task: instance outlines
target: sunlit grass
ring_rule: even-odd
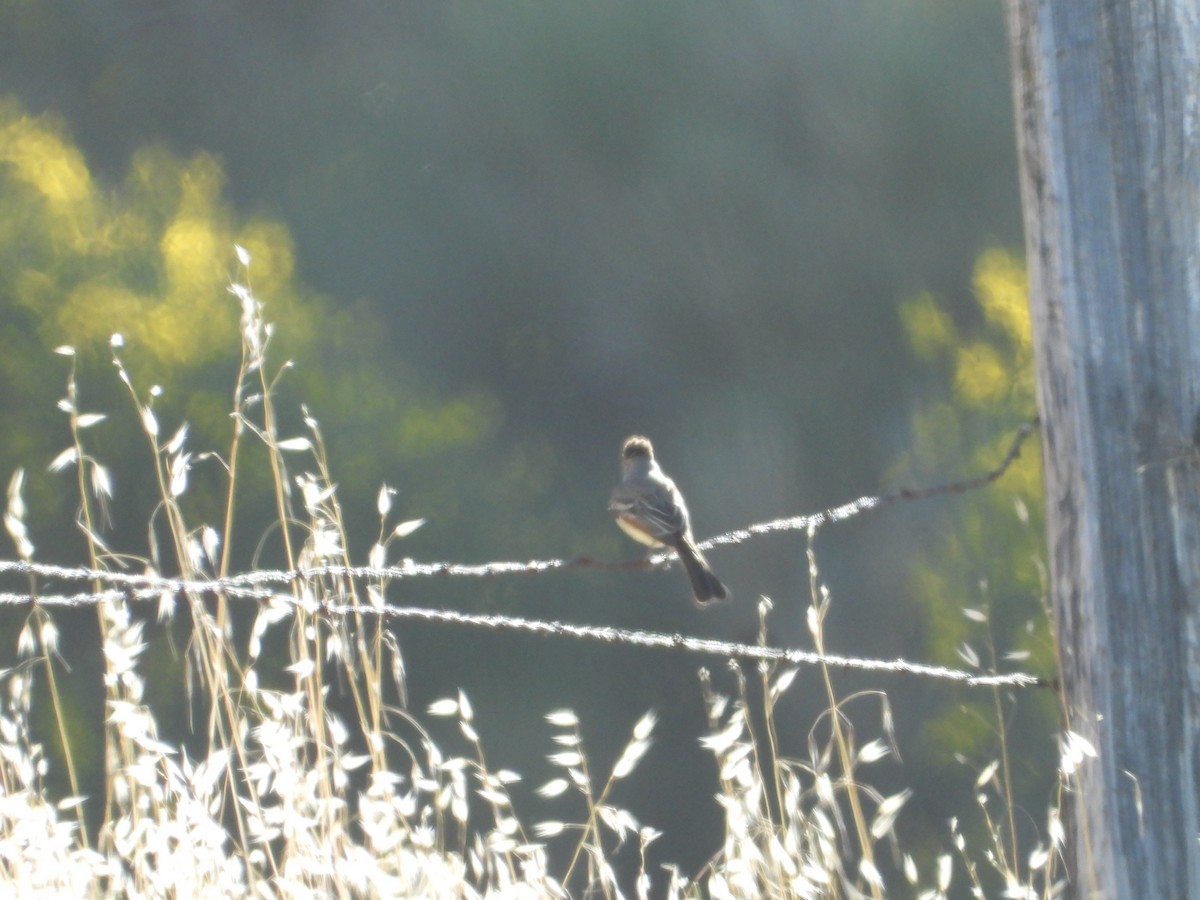
[[[825,704],[801,748],[781,744],[775,707],[791,690],[798,669],[764,664],[751,672],[731,662],[735,694],[721,695],[704,669],[698,685],[708,713],[708,734],[696,737],[712,757],[724,834],[699,872],[651,861],[660,831],[612,801],[614,785],[639,779],[639,764],[654,751],[655,712],[630,710],[630,736],[612,768],[601,771],[587,753],[576,711],[560,709],[545,716],[555,732],[545,752],[556,774],[532,793],[532,809],[518,809],[510,790],[522,775],[489,765],[469,698],[460,692],[418,712],[407,709],[406,674],[398,645],[377,616],[329,616],[329,605],[380,606],[388,586],[324,575],[295,579],[286,594],[261,602],[255,620],[238,635],[228,598],[163,597],[156,620],[135,617],[125,601],[106,601],[96,607],[104,657],[105,725],[89,752],[103,754],[105,795],[82,798],[55,674],[62,668],[54,619],[36,606],[16,640],[24,664],[0,674],[0,893],[17,896],[426,897],[814,897],[957,896],[1054,897],[1063,890],[1057,803],[1051,805],[1042,842],[1019,849],[1005,751],[978,774],[978,807],[961,815],[980,819],[989,844],[970,848],[956,819],[947,825],[946,849],[921,870],[905,846],[903,820],[911,790],[883,794],[871,786],[871,766],[898,756],[889,700],[881,691],[840,696],[829,669],[821,670]],[[262,538],[236,535],[239,474],[252,447],[268,454],[277,523],[270,538],[289,569],[351,564],[347,532],[317,421],[304,410],[304,433],[281,435],[275,391],[288,366],[269,369],[270,328],[249,286],[231,291],[241,305],[242,363],[234,389],[234,438],[224,454],[190,450],[186,426],[161,424],[154,405],[162,390],[137,385],[121,362],[122,339],[113,338],[111,353],[150,448],[158,490],[149,555],[137,559],[106,546],[103,525],[112,490],[106,467],[89,450],[88,432],[104,415],[82,407],[71,348],[67,395],[61,404],[73,438],[51,467],[73,475],[89,566],[201,578],[229,575],[231,542]],[[156,713],[147,701],[144,665],[148,629],[186,615],[190,638],[180,652],[193,730],[205,738],[199,758],[160,738]],[[197,466],[216,467],[229,484],[220,528],[186,521],[182,504]],[[378,568],[421,520],[391,523],[391,489],[378,493],[379,533],[366,558]],[[824,622],[832,601],[809,541],[809,628],[817,650],[824,653]],[[5,522],[19,557],[33,560],[19,471],[10,482]],[[47,794],[45,740],[61,742],[74,796],[56,800]],[[58,732],[36,737],[31,726],[35,680],[43,678]],[[1064,739],[1061,788],[1090,749],[1070,735]],[[457,722],[456,747],[437,745],[425,724],[434,719]],[[334,683],[350,700],[348,719],[326,702]],[[102,825],[90,836],[81,810],[102,803]],[[759,602],[759,642],[767,646],[771,602]],[[710,791],[709,773],[700,773],[695,790]]]

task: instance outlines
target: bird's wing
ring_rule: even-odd
[[[618,515],[630,515],[640,520],[658,539],[667,539],[684,533],[687,528],[686,512],[678,493],[670,482],[662,483],[651,482],[645,485],[639,485],[622,482],[614,491],[609,506],[610,511]]]

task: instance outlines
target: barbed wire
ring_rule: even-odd
[[[564,559],[489,562],[480,564],[403,562],[389,567],[324,565],[289,570],[262,570],[214,579],[171,578],[152,573],[117,572],[83,567],[69,567],[22,560],[0,560],[0,573],[113,585],[109,589],[63,594],[0,592],[0,606],[33,605],[78,608],[119,600],[146,601],[182,595],[218,595],[250,600],[281,602],[336,616],[377,616],[384,619],[409,619],[694,652],[767,662],[826,665],[837,668],[932,677],[974,686],[1045,687],[1048,681],[1025,673],[983,674],[896,659],[887,660],[823,654],[792,648],[781,648],[619,628],[405,606],[371,605],[304,601],[270,588],[326,577],[383,582],[389,580],[442,575],[488,577],[506,574],[530,574],[575,568],[625,569],[661,565],[672,557],[663,553],[636,560],[604,562],[585,555]],[[702,548],[741,543],[755,535],[788,530],[815,530],[823,525],[838,522],[891,503],[977,489],[996,481],[1019,456],[1021,447],[1038,423],[1035,419],[1021,426],[1001,463],[976,478],[918,489],[904,489],[888,494],[868,496],[816,513],[761,522],[699,542]]]
[[[425,608],[300,601],[291,596],[261,589],[243,590],[240,596],[274,601],[332,616],[371,616],[383,619],[413,619],[430,622],[474,626],[500,631],[511,631],[662,649],[673,649],[755,661],[806,665],[823,665],[841,669],[932,677],[961,683],[968,686],[1047,687],[1046,680],[1025,673],[979,674],[947,667],[916,663],[902,659],[886,660],[819,653],[793,648],[782,648],[607,626],[593,626],[492,614],[476,614]],[[36,598],[37,605],[78,608],[106,601],[131,600],[145,601],[160,598],[163,591],[148,588],[133,590],[112,589],[98,592],[82,592],[71,595],[41,595]],[[30,596],[16,593],[0,593],[0,605],[32,603]],[[217,582],[204,583],[215,589]]]
[[[421,563],[408,559],[397,565],[379,567],[363,566],[321,565],[290,570],[260,570],[212,580],[187,580],[156,575],[106,571],[79,567],[66,567],[22,561],[0,561],[0,574],[8,572],[39,575],[67,580],[96,581],[132,587],[205,593],[222,592],[237,596],[259,597],[256,592],[244,593],[244,588],[272,584],[288,584],[319,577],[403,579],[417,577],[446,576],[487,577],[512,574],[532,574],[577,568],[616,570],[655,567],[671,561],[672,552],[662,552],[635,559],[620,561],[603,561],[584,554],[567,558],[520,561],[498,561],[476,564],[443,562]],[[1019,456],[1021,448],[1038,424],[1036,417],[1020,426],[1003,459],[992,469],[977,477],[923,488],[906,488],[886,494],[863,496],[851,502],[810,514],[769,520],[714,536],[697,543],[701,549],[741,543],[756,535],[789,530],[805,530],[843,521],[862,513],[898,502],[923,499],[949,493],[962,493],[983,487],[999,479]]]

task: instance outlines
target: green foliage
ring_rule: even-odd
[[[241,245],[254,261],[253,289],[280,327],[277,354],[326,361],[284,380],[337,416],[337,433],[354,435],[336,448],[347,452],[344,473],[350,493],[372,491],[380,468],[478,444],[493,436],[501,414],[492,395],[477,389],[447,400],[389,359],[375,324],[361,309],[336,309],[298,281],[289,230],[279,222],[241,215],[224,197],[225,176],[220,160],[204,152],[185,160],[158,144],[136,150],[121,185],[109,186],[96,179],[63,122],[51,115],[30,116],[13,99],[0,102],[0,365],[6,391],[0,402],[0,462],[33,467],[62,450],[61,419],[51,415],[64,383],[60,360],[47,351],[62,344],[77,348],[80,369],[109,364],[105,356],[110,334],[125,337],[124,362],[139,384],[171,384],[156,406],[181,419],[205,442],[224,445],[232,434],[229,407],[234,368],[227,349],[237,344],[241,306],[229,290],[231,247]],[[122,429],[96,430],[100,451],[121,481],[140,482],[145,469]],[[265,485],[266,466],[249,462],[247,498]],[[116,406],[111,385],[85,398],[92,410]],[[49,499],[36,483],[29,490],[40,501]],[[88,379],[92,392],[110,379]]]
[[[148,381],[186,384],[193,403],[216,402],[198,374],[223,357],[238,334],[239,308],[227,291],[229,248],[239,242],[255,256],[259,290],[302,332],[286,232],[276,225],[255,221],[239,222],[221,198],[223,175],[219,161],[205,153],[185,161],[156,146],[137,152],[124,184],[115,190],[97,182],[63,124],[52,116],[29,116],[13,101],[3,101],[0,105],[0,294],[6,318],[17,312],[16,325],[5,328],[3,355],[8,366],[27,375],[22,391],[9,394],[24,419],[24,410],[61,391],[62,375],[48,349],[67,343],[90,362],[115,331],[129,339],[129,363]],[[11,436],[26,429],[9,428],[0,439],[0,458],[27,460],[28,447],[13,446]],[[59,438],[40,432],[34,439],[43,448]],[[228,417],[212,425],[227,434]]]
[[[236,338],[237,310],[226,293],[228,247],[240,241],[270,259],[279,253],[251,224],[235,233],[219,200],[222,176],[218,162],[205,154],[184,162],[157,148],[137,154],[123,191],[110,192],[94,181],[81,154],[55,118],[26,116],[12,101],[0,105],[0,189],[7,219],[0,226],[0,257],[4,262],[5,295],[31,314],[41,349],[63,343],[89,348],[119,330],[144,352],[155,376],[208,361]],[[264,291],[278,292],[279,279],[265,274]]]
[[[988,647],[1038,675],[1054,677],[1056,663],[1043,594],[1044,533],[1040,448],[1032,441],[992,490],[971,493],[945,511],[940,535],[914,560],[913,593],[926,621],[929,651],[939,661],[952,665],[977,658],[979,667],[994,666]],[[1023,264],[1011,252],[991,248],[978,258],[973,277],[974,307],[960,324],[932,294],[923,294],[904,304],[900,314],[914,352],[950,385],[948,398],[920,410],[912,420],[915,439],[909,464],[930,481],[948,480],[952,471],[988,471],[1006,454],[1016,426],[1034,417],[1036,407],[1031,336]],[[994,718],[987,703],[981,708],[949,711],[926,727],[926,744],[931,748],[953,748],[959,754],[985,753],[994,737]],[[1046,730],[1053,730],[1054,703],[1049,698],[1040,705],[1039,718]]]

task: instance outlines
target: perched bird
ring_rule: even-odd
[[[700,607],[730,598],[728,590],[712,571],[693,539],[687,507],[683,497],[673,481],[662,471],[654,457],[652,446],[647,438],[634,435],[625,440],[621,452],[622,478],[613,491],[609,506],[619,527],[635,540],[652,547],[666,546],[675,550],[690,579],[695,603]]]

